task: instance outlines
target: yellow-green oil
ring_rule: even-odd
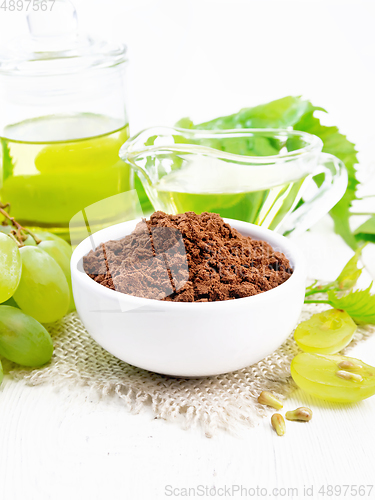
[[[163,209],[170,213],[182,213],[188,211],[192,211],[198,214],[205,212],[219,213],[222,217],[240,220],[274,229],[291,209],[294,203],[302,181],[253,192],[198,194],[200,193],[171,192],[158,190],[158,197]]]
[[[188,211],[192,211],[198,214],[205,212],[219,213],[221,217],[234,219],[244,221],[274,229],[291,209],[294,203],[302,181],[266,189],[253,192],[201,194],[197,193],[171,192],[158,190],[158,196],[161,208],[170,213],[182,213]]]
[[[167,159],[166,166],[173,165],[169,172],[158,180],[149,191],[151,200],[157,209],[176,214],[191,211],[196,213],[209,212],[217,213],[226,218],[240,220],[263,226],[274,230],[289,212],[295,207],[299,200],[302,192],[301,188],[306,176],[298,171],[283,175],[277,164],[271,168],[239,166],[233,163],[222,161],[201,156],[195,158],[191,155],[181,155],[177,158],[170,155]],[[284,178],[284,182],[274,181]],[[165,160],[161,157],[159,165]]]
[[[71,116],[48,116],[26,121],[7,127],[1,139],[2,177],[0,195],[2,203],[10,203],[12,216],[24,226],[48,230],[67,238],[69,231],[69,222],[73,216],[87,207],[101,200],[131,189],[131,179],[130,168],[118,158],[119,149],[129,136],[128,125],[107,116],[91,114],[82,114]],[[115,218],[122,215],[114,213],[102,214],[112,224],[120,221]]]

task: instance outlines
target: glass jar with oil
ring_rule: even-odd
[[[126,60],[126,47],[121,44],[111,44],[86,37],[78,33],[76,11],[68,0],[57,0],[47,4],[49,11],[34,10],[28,14],[29,36],[11,43],[0,56],[0,125],[1,157],[0,195],[1,203],[10,203],[12,215],[24,226],[51,231],[65,238],[69,238],[69,222],[76,213],[101,200],[131,189],[130,168],[118,158],[119,149],[129,136],[124,96],[124,71]],[[126,215],[113,208],[113,214],[108,203],[107,213],[102,214],[97,228],[126,220]]]

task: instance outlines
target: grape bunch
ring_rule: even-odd
[[[5,210],[6,206],[0,205],[0,212],[11,225],[0,225],[0,356],[19,364],[27,366],[39,366],[49,361],[52,355],[53,347],[50,335],[43,325],[60,320],[66,314],[75,309],[72,292],[70,268],[71,248],[68,243],[55,235],[47,232],[33,234],[18,224]],[[2,368],[0,362],[0,383],[2,378]]]

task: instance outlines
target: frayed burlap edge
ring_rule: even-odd
[[[149,372],[130,365],[114,357],[98,345],[89,335],[83,326],[76,313],[72,313],[49,329],[54,341],[54,354],[50,363],[38,369],[29,369],[9,364],[6,371],[13,379],[23,380],[29,385],[52,384],[60,389],[80,385],[88,387],[102,397],[119,397],[132,412],[138,412],[147,406],[151,408],[155,418],[178,421],[185,429],[200,424],[207,436],[211,437],[220,429],[236,433],[244,426],[253,426],[261,418],[269,414],[273,410],[258,404],[257,399],[260,391],[269,390],[284,399],[296,388],[290,376],[290,363],[299,350],[291,335],[274,353],[256,364],[238,371],[218,376],[195,379],[175,378]],[[326,309],[326,305],[306,304],[300,317],[300,321],[308,319],[312,314]],[[350,347],[370,336],[375,330],[372,326],[358,328]]]

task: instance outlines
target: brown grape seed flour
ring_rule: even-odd
[[[204,213],[200,215],[190,212],[177,215],[169,215],[159,211],[152,214],[149,220],[143,219],[131,234],[117,241],[109,241],[101,245],[84,257],[84,270],[94,280],[100,284],[114,290],[138,297],[179,302],[201,302],[230,300],[255,295],[274,288],[288,280],[293,271],[288,260],[284,254],[276,251],[265,241],[259,241],[242,235],[223,220],[218,214]]]

